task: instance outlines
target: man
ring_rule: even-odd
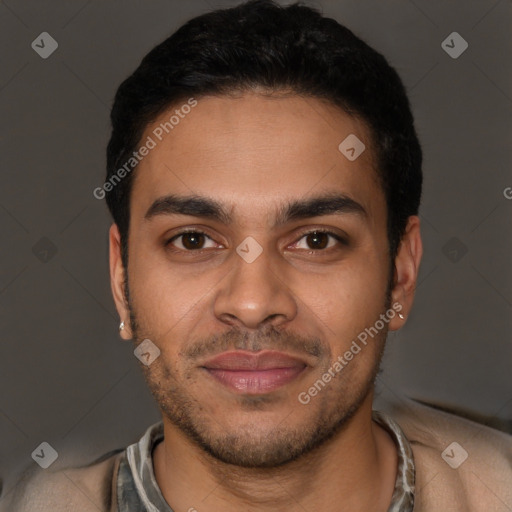
[[[118,90],[111,116],[113,128],[107,156],[107,180],[94,194],[105,198],[115,221],[110,230],[111,282],[123,339],[134,339],[142,370],[162,414],[162,422],[150,427],[138,442],[83,467],[40,473],[22,485],[4,510],[85,511],[314,511],[419,512],[512,510],[512,438],[506,434],[406,399],[373,412],[374,386],[388,331],[400,330],[411,310],[422,250],[418,213],[422,180],[422,155],[403,84],[384,58],[341,25],[302,5],[281,7],[269,0],[257,0],[194,18],[148,54]]]

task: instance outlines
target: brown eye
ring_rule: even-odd
[[[187,233],[182,235],[182,245],[187,249],[192,249],[190,250],[201,248],[204,243],[205,239],[204,234],[200,233]]]
[[[346,241],[340,236],[332,232],[320,230],[315,230],[304,233],[297,245],[298,248],[315,251],[316,250],[321,251],[332,248],[338,243],[338,245],[348,245]],[[300,243],[304,239],[306,247],[300,247]],[[331,239],[334,241],[330,244]]]
[[[205,247],[204,245],[207,239],[212,240],[209,236],[202,232],[198,231],[188,231],[186,232],[182,232],[176,235],[167,241],[165,246],[172,245],[180,250],[188,251],[192,251],[204,249]],[[175,243],[175,241],[181,239],[182,239],[180,243]]]
[[[329,241],[329,237],[326,233],[322,232],[314,232],[306,235],[306,240],[309,245],[311,249],[323,249],[327,246]]]

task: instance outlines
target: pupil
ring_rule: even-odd
[[[328,245],[327,244],[326,240],[327,238],[327,234],[322,232],[314,232],[310,234],[309,234],[307,238],[308,238],[308,242],[313,241],[312,245],[316,245],[315,249],[324,248]],[[318,239],[323,237],[325,243],[321,244],[323,243],[318,244]]]
[[[197,233],[185,233],[183,237],[183,245],[188,249],[195,249],[199,246],[201,245],[199,240],[198,242],[198,239],[205,237],[201,234]],[[192,243],[188,242],[192,241]]]

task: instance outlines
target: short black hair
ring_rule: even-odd
[[[388,63],[385,58],[338,22],[299,2],[284,7],[271,0],[251,0],[231,8],[215,10],[191,19],[146,55],[136,70],[118,87],[111,113],[112,132],[107,151],[107,182],[111,180],[136,149],[147,126],[164,111],[182,101],[208,95],[229,95],[254,90],[273,92],[290,91],[299,95],[326,100],[342,109],[348,114],[363,119],[371,134],[372,146],[377,164],[377,176],[385,194],[387,206],[387,232],[392,267],[409,216],[418,214],[422,185],[422,154],[405,88],[397,72]],[[122,260],[126,270],[128,262],[129,203],[133,172],[128,172],[105,194],[108,207],[120,231]]]

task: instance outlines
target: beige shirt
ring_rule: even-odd
[[[445,413],[404,398],[379,410],[383,416],[392,420],[386,426],[397,424],[412,450],[414,466],[414,505],[411,512],[512,512],[512,436],[451,414]],[[129,490],[129,484],[119,492],[118,484],[122,459],[129,453],[128,449],[122,449],[86,466],[67,469],[42,470],[36,464],[15,489],[0,500],[0,512],[125,512],[117,503],[124,492]],[[412,481],[401,478],[400,471],[396,478],[403,482]]]
[[[150,512],[174,512],[164,498],[156,480],[154,472],[152,454],[156,445],[164,439],[163,423],[159,422],[149,427],[139,441],[129,446],[121,457],[117,478],[117,499],[119,512],[139,512],[143,510]],[[373,419],[389,432],[396,445],[398,457],[397,474],[392,501],[387,512],[412,512],[414,499],[414,464],[412,450],[407,439],[397,423],[385,413],[373,411]]]

